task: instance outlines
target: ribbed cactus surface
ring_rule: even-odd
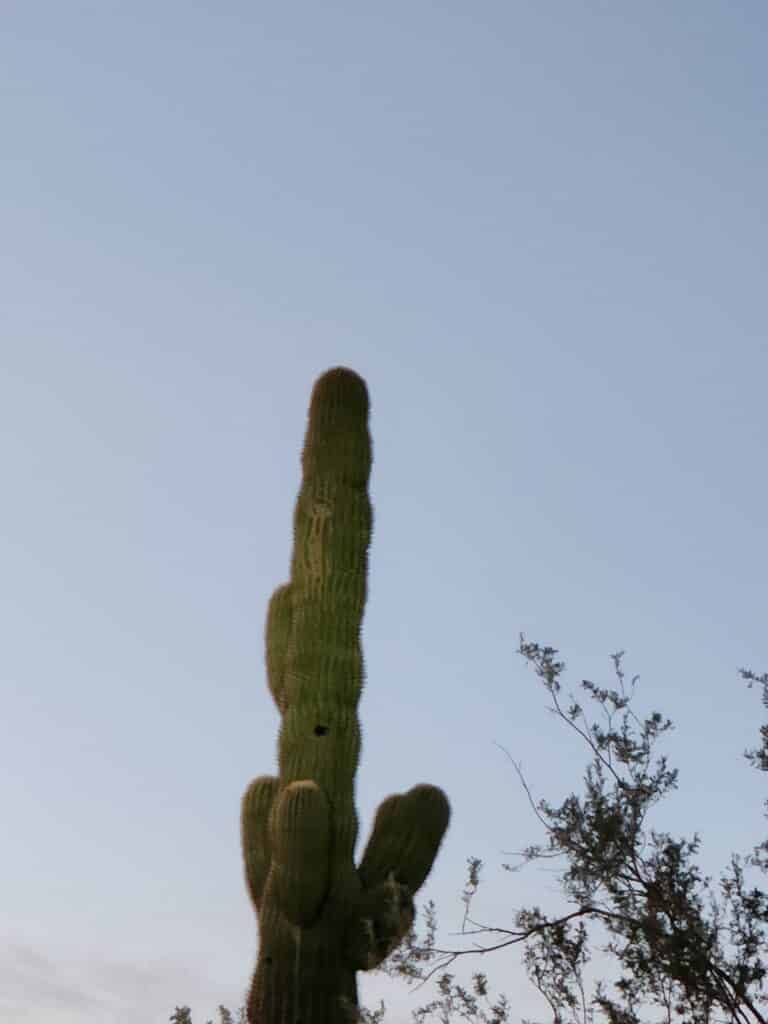
[[[413,896],[426,879],[448,825],[451,808],[441,789],[423,784],[382,801],[360,865],[353,860],[358,824],[354,801],[354,783],[361,743],[357,707],[364,679],[360,634],[367,589],[367,566],[372,520],[368,486],[371,464],[368,393],[364,381],[351,370],[336,367],[320,377],[313,389],[302,461],[303,475],[294,515],[294,537],[290,581],[274,591],[267,614],[266,653],[268,685],[282,718],[278,744],[279,775],[257,777],[246,790],[242,807],[242,837],[247,885],[258,915],[259,953],[248,1001],[249,1024],[345,1024],[358,1018],[356,972],[378,966],[405,937],[414,918]]]

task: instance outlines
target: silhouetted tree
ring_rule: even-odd
[[[479,923],[469,917],[470,904],[479,884],[482,861],[469,857],[463,933],[494,935],[489,945],[449,951],[435,947],[436,918],[434,904],[426,906],[426,935],[420,940],[412,928],[405,944],[381,967],[389,975],[423,983],[440,971],[437,998],[414,1012],[414,1020],[448,1022],[456,1015],[466,1021],[499,1024],[510,1021],[511,1005],[504,995],[492,1002],[485,974],[475,973],[471,990],[458,985],[445,969],[460,957],[520,944],[528,977],[548,1002],[555,1024],[592,1024],[597,1014],[611,1024],[640,1024],[654,1007],[666,1024],[676,1020],[683,1024],[768,1024],[763,1013],[768,906],[766,893],[748,882],[749,872],[767,869],[765,843],[746,856],[733,855],[716,885],[697,868],[699,837],[681,838],[651,827],[652,807],[677,788],[677,772],[655,748],[673,726],[657,712],[640,719],[632,707],[637,677],[627,683],[622,666],[623,652],[613,655],[615,682],[609,689],[582,680],[580,700],[563,698],[560,679],[565,667],[554,650],[521,639],[519,650],[549,694],[551,711],[587,746],[589,757],[582,794],[570,794],[560,805],[534,799],[518,764],[513,764],[547,840],[523,849],[511,871],[540,860],[561,861],[560,890],[567,906],[555,916],[533,907],[519,911],[510,929]],[[585,975],[596,953],[608,958],[619,978],[588,985]],[[746,677],[760,683],[768,694],[768,676]]]

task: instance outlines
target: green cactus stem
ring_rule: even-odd
[[[450,820],[449,802],[441,789],[424,783],[382,801],[359,867],[353,862],[358,823],[354,802],[354,782],[362,744],[357,709],[364,678],[360,635],[367,588],[367,566],[372,520],[368,489],[371,464],[367,388],[353,371],[336,367],[320,377],[313,390],[302,460],[303,475],[294,515],[294,539],[290,581],[274,591],[267,614],[266,653],[268,685],[282,718],[278,744],[279,775],[257,777],[246,790],[242,806],[242,838],[247,886],[258,916],[259,952],[248,1000],[249,1024],[340,1024],[358,1019],[356,971],[374,969],[402,942],[414,919],[413,898],[428,876]]]

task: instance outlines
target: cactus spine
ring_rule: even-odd
[[[426,879],[448,825],[451,808],[441,789],[423,784],[384,800],[377,811],[372,833],[358,868],[353,862],[358,823],[354,802],[354,782],[361,744],[357,707],[364,679],[360,635],[367,585],[367,565],[372,519],[368,490],[371,461],[367,391],[364,381],[352,371],[336,367],[320,377],[313,390],[302,460],[303,478],[294,513],[294,540],[290,581],[274,591],[267,614],[266,659],[269,688],[282,717],[278,747],[279,777],[260,776],[249,785],[242,803],[242,837],[247,886],[258,915],[260,949],[248,1001],[249,1024],[338,1024],[358,1018],[356,971],[376,968],[405,937],[414,918],[413,897]]]

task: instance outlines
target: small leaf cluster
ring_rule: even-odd
[[[218,1010],[219,1019],[217,1024],[246,1024],[246,1011],[244,1006],[240,1006],[236,1021],[231,1010],[220,1004]],[[186,1006],[179,1007],[177,1006],[169,1018],[170,1024],[193,1024],[190,1007]],[[215,1024],[210,1018],[205,1024]]]

